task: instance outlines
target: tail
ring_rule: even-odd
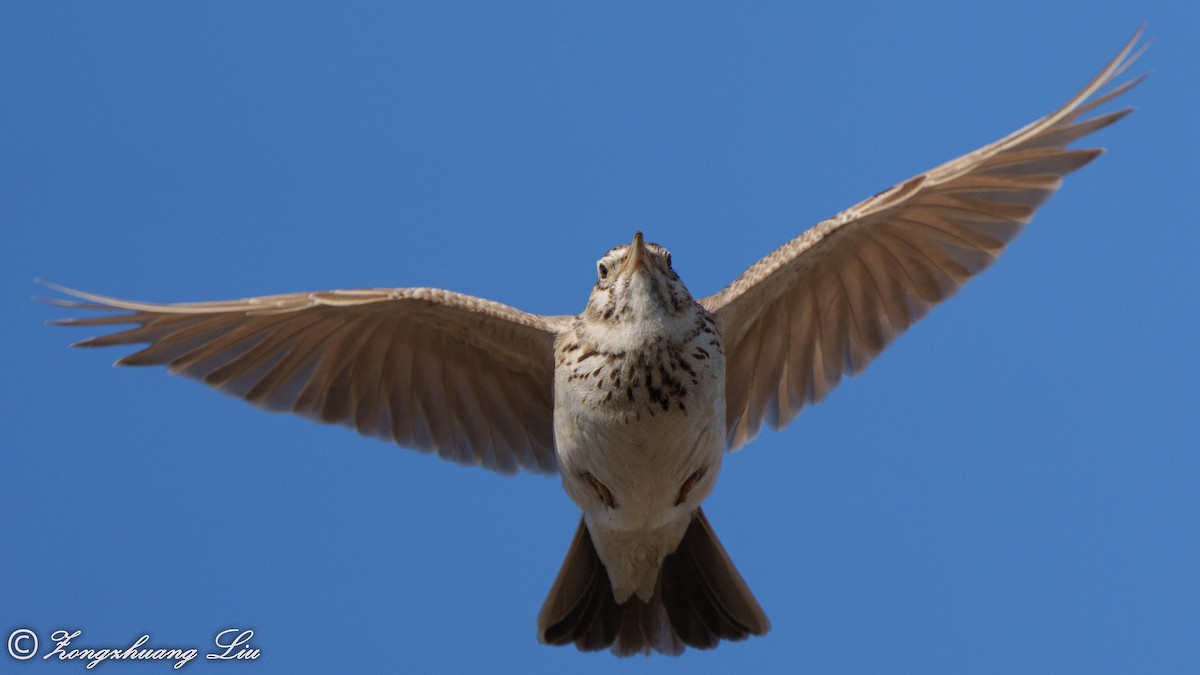
[[[561,569],[538,617],[539,641],[559,646],[573,642],[582,652],[609,648],[620,657],[654,651],[677,656],[688,646],[703,649],[714,648],[721,639],[739,641],[751,635],[761,635],[769,631],[769,621],[717,539],[704,514],[698,508],[677,550],[665,558],[654,594],[648,603],[634,596],[621,605],[615,601],[606,568],[597,555],[586,524],[581,521]]]

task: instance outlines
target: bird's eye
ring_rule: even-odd
[[[608,267],[602,263],[598,263],[597,268],[600,280],[606,279],[608,275]]]

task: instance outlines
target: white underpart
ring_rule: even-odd
[[[678,545],[696,509],[713,488],[724,451],[724,359],[719,350],[712,347],[713,333],[702,333],[681,347],[688,354],[697,346],[705,346],[710,358],[690,362],[698,377],[695,384],[685,372],[681,378],[688,390],[685,411],[673,405],[668,412],[647,398],[644,387],[638,391],[638,404],[631,406],[624,394],[614,396],[609,404],[602,404],[603,392],[592,378],[569,380],[570,368],[556,369],[554,422],[560,471],[566,493],[582,508],[598,554],[607,567],[616,600],[622,603],[633,594],[646,601],[652,596],[662,562]],[[624,353],[631,360],[661,337],[678,341],[696,330],[698,314],[689,311],[673,318],[656,305],[649,290],[650,274],[634,274],[631,283],[637,284],[627,313],[621,322],[589,322],[584,325],[588,339],[606,353]],[[605,506],[592,484],[582,477],[586,472],[610,490],[615,507]],[[706,474],[689,489],[685,502],[675,505],[682,486],[695,471],[704,468]],[[598,367],[606,357],[597,355],[584,362],[584,371],[594,361]]]

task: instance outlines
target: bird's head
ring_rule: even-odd
[[[597,282],[592,291],[583,315],[585,321],[595,324],[638,324],[648,322],[668,324],[687,317],[695,308],[694,300],[672,267],[671,252],[657,244],[645,242],[641,232],[637,232],[631,243],[614,247],[597,261]]]

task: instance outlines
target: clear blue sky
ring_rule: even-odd
[[[1200,13],[1190,0],[1150,2],[742,3],[413,3],[5,3],[0,10],[0,292],[7,359],[0,396],[0,630],[79,628],[83,646],[122,646],[149,632],[155,646],[206,646],[222,628],[251,627],[264,657],[254,664],[190,663],[185,672],[611,671],[768,672],[1184,672],[1200,665],[1200,441],[1197,422],[1197,189]],[[673,250],[675,265],[696,295],[711,294],[772,248],[859,199],[1011,131],[1055,107],[1100,68],[1144,19],[1157,42],[1133,70],[1154,75],[1124,99],[1139,112],[1090,140],[1111,152],[1073,176],[996,265],[899,340],[864,375],[844,382],[825,403],[728,459],[706,512],[774,624],[769,636],[681,657],[626,660],[536,644],[534,619],[579,519],[555,478],[493,475],[289,416],[271,415],[155,369],[112,369],[122,350],[68,350],[93,331],[44,326],[70,313],[30,302],[35,275],[103,294],[158,301],[200,300],[329,288],[432,285],[493,298],[534,312],[567,313],[582,309],[599,255],[637,230]],[[0,652],[3,672],[84,672],[81,664],[16,663]],[[103,672],[171,672],[166,664],[108,663]]]

